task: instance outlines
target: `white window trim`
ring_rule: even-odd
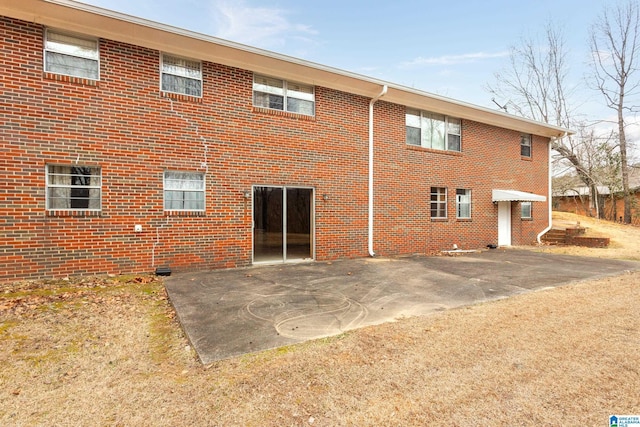
[[[169,93],[191,97],[196,98],[202,98],[204,94],[204,87],[203,70],[202,61],[195,59],[173,54],[166,52],[160,52],[159,88],[161,92]],[[170,90],[163,88],[163,80],[162,78],[163,74],[168,74],[170,75],[198,81],[200,82],[200,95],[195,95],[189,94],[182,92],[178,92]],[[197,79],[174,73],[169,72],[164,70],[164,59],[165,55],[171,57],[188,61],[198,62],[199,66],[199,78]]]
[[[432,219],[448,219],[448,197],[447,193],[448,191],[446,187],[430,187],[429,208],[430,215]],[[437,202],[438,206],[444,205],[444,216],[432,216],[432,204]],[[434,188],[444,190],[444,201],[432,201],[430,197],[434,194],[442,194],[440,193],[434,193],[433,190]]]
[[[531,158],[532,156],[532,139],[533,139],[531,134],[521,134],[520,139],[520,152],[521,156],[527,158]],[[525,147],[525,146],[529,148],[529,153],[528,155],[522,154],[522,148]],[[523,144],[524,140],[528,141],[528,144]]]
[[[416,129],[420,129],[421,138],[420,139],[420,145],[409,144],[405,138],[406,145],[425,148],[433,150],[458,153],[462,152],[462,147],[463,143],[462,138],[462,119],[457,117],[450,116],[433,112],[415,109],[411,108],[407,108],[405,112],[405,127],[411,127]],[[445,132],[444,149],[428,147],[422,145],[422,121],[426,119],[431,119],[430,115],[439,115],[444,117],[444,126]],[[420,127],[410,126],[406,124],[406,117],[410,110],[421,114],[419,114],[421,125]],[[460,136],[460,150],[449,150],[449,134]],[[449,119],[457,120],[460,125],[460,133],[449,133]]]
[[[67,76],[75,78],[84,79],[94,81],[99,81],[101,76],[100,55],[100,47],[99,38],[89,36],[62,30],[58,30],[50,28],[46,28],[45,31],[43,43],[43,63],[44,71],[48,73]],[[47,69],[47,52],[52,52],[64,55],[95,61],[97,64],[97,69],[98,75],[95,79],[90,77],[73,75],[54,71]],[[87,41],[91,41],[96,43],[96,48],[94,56],[74,54],[48,47],[49,34],[50,32]]]
[[[472,215],[472,192],[470,189],[466,189],[460,188],[461,189],[456,189],[456,218],[459,219],[471,219]],[[460,202],[459,201],[459,196],[457,193],[458,190],[463,190],[467,192],[468,192],[469,202],[464,204],[469,204],[469,215],[467,216],[460,216],[458,215]]]
[[[457,152],[462,152],[462,119],[454,117],[446,116],[445,114],[445,121],[446,139],[445,141],[446,151]],[[449,135],[454,135],[460,137],[460,150],[453,150],[449,149],[450,142],[449,141]],[[459,123],[459,129],[460,127],[459,133],[454,133],[449,131],[450,120],[457,120]]]
[[[193,171],[177,170],[165,170],[163,173],[163,212],[206,212],[206,174],[202,172]],[[202,190],[192,190],[192,192],[201,192],[203,195],[203,205],[202,209],[177,209],[173,208],[169,209],[166,208],[166,195],[167,191],[190,191],[188,190],[175,190],[167,189],[167,173],[184,173],[197,174],[202,177]]]
[[[532,219],[532,210],[533,206],[532,202],[523,201],[519,204],[521,204],[521,209],[520,207],[521,213],[521,219]],[[525,216],[524,210],[524,206],[529,206],[528,211],[529,211],[529,215],[527,216]]]
[[[305,116],[314,117],[316,112],[315,86],[299,82],[289,81],[276,77],[270,76],[263,74],[254,74],[252,84],[252,103],[254,107],[267,109],[275,111],[281,111]],[[283,83],[282,91],[283,101],[283,110],[257,105],[255,103],[255,97],[254,95],[256,92],[261,93],[274,94],[276,93],[261,91],[255,89],[255,81],[256,77],[262,77],[277,80]],[[304,101],[308,101],[312,102],[313,106],[312,114],[307,114],[288,110],[288,99],[290,98],[299,99]],[[294,85],[298,85],[310,87],[313,93],[309,94],[311,99],[306,99],[295,96],[288,95],[288,84]]]
[[[47,164],[45,167],[45,204],[46,210],[51,212],[55,211],[78,212],[102,212],[102,198],[103,194],[102,189],[102,167],[98,166],[61,164]],[[100,194],[99,201],[99,208],[50,208],[49,191],[50,188],[66,188],[70,189],[74,188],[93,189],[98,189]],[[99,177],[100,185],[76,186],[69,184],[56,184],[50,183],[50,177],[49,168],[51,167],[66,167],[70,168],[77,167],[84,167],[97,168],[99,171],[99,175],[94,176]]]

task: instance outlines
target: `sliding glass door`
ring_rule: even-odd
[[[253,215],[254,233],[253,258],[254,262],[282,262],[308,260],[313,259],[313,211],[313,190],[309,188],[255,186],[253,192]]]

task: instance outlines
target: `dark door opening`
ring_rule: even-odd
[[[306,188],[268,187],[254,187],[253,196],[254,244],[253,249],[253,262],[283,262],[313,259],[313,249],[312,202],[313,190]]]

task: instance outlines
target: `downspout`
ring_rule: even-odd
[[[374,182],[374,175],[373,171],[374,161],[374,132],[373,128],[374,124],[374,104],[382,97],[386,94],[388,89],[387,85],[384,85],[379,95],[371,99],[369,106],[369,167],[368,188],[369,192],[368,197],[368,248],[369,256],[373,257],[375,254],[373,248],[373,233],[374,211],[374,190],[373,186]]]
[[[551,153],[552,151],[552,144],[550,139],[548,146],[548,219],[549,223],[547,227],[537,235],[537,243],[541,245],[541,237],[549,231],[552,227],[552,207],[553,203],[552,182],[552,157]],[[567,136],[566,131],[560,138],[563,138]],[[554,137],[554,139],[559,139],[555,137]]]

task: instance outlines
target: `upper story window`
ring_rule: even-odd
[[[255,106],[313,116],[315,113],[315,95],[313,86],[296,83],[259,75],[254,75],[253,86],[253,103]]]
[[[86,38],[81,36],[71,35],[47,29],[45,33],[44,60],[46,72],[94,80],[99,80],[99,53],[98,40],[94,38]]]
[[[197,97],[202,97],[202,65],[200,61],[192,60],[166,54],[162,54],[161,65],[161,90],[163,91]]]
[[[205,182],[203,173],[193,172],[169,171],[164,171],[164,211],[199,211],[201,212],[205,210]]]
[[[529,134],[521,134],[520,138],[521,150],[521,156],[524,157],[531,157],[531,153],[532,149],[531,144],[531,135]]]
[[[406,144],[439,150],[456,151],[461,151],[461,121],[460,119],[433,113],[411,109],[407,109],[406,114]]]
[[[57,165],[46,165],[46,204],[47,210],[62,210],[67,211],[76,210],[101,211],[101,167],[76,165],[71,166]]]

